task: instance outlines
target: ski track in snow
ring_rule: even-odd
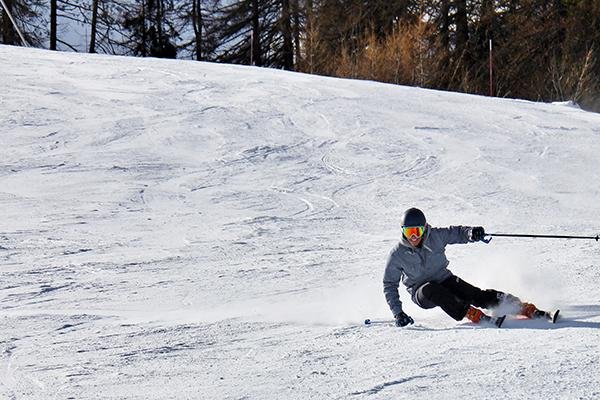
[[[3,92],[0,98],[0,204],[3,214],[0,238],[0,399],[166,399],[179,398],[232,399],[410,399],[415,398],[600,399],[598,336],[600,325],[600,300],[597,295],[599,245],[595,242],[494,239],[489,245],[449,246],[450,269],[471,283],[510,291],[545,308],[561,307],[563,319],[554,325],[541,321],[506,320],[503,330],[454,321],[438,310],[420,311],[401,288],[405,309],[418,323],[405,329],[394,328],[382,294],[381,280],[385,258],[399,235],[398,221],[405,208],[419,204],[433,225],[484,225],[487,230],[561,234],[597,234],[600,215],[597,158],[600,151],[600,116],[565,105],[489,98],[243,67],[202,63],[70,54],[0,46]],[[369,326],[362,325],[366,317],[381,321]]]

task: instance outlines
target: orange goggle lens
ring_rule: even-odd
[[[409,238],[412,236],[420,237],[423,236],[424,230],[425,228],[422,226],[418,226],[416,227],[403,227],[403,233],[405,237]]]

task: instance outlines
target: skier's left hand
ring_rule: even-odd
[[[485,235],[485,231],[483,227],[479,226],[477,227],[473,227],[471,231],[471,240],[475,242],[476,241],[480,241],[484,239]]]

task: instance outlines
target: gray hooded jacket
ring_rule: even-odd
[[[400,280],[412,297],[416,289],[424,283],[429,281],[440,282],[452,275],[451,271],[447,269],[449,262],[445,255],[445,247],[449,244],[470,242],[472,227],[458,226],[451,226],[447,228],[436,228],[427,226],[420,246],[416,248],[412,247],[406,238],[402,237],[401,241],[394,247],[388,258],[383,280],[384,292],[387,303],[395,316],[402,311],[402,304],[399,298],[398,288]]]

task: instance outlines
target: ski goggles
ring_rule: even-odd
[[[423,236],[425,230],[425,226],[417,226],[413,227],[404,226],[402,229],[403,233],[406,238],[411,238],[409,237],[415,236],[418,238]]]

